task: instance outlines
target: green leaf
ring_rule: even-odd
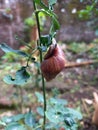
[[[29,57],[28,56],[25,52],[19,50],[15,50],[10,47],[5,43],[1,43],[3,44],[0,44],[0,48],[6,53],[12,52],[25,57]]]
[[[79,11],[79,18],[83,18],[87,20],[88,19],[90,18],[90,12],[88,10],[84,9],[83,9]]]
[[[46,112],[46,116],[49,121],[55,124],[57,124],[64,121],[63,115],[62,117],[61,114],[60,114],[56,111],[54,107],[51,108],[49,108]]]
[[[1,120],[5,123],[10,123],[14,121],[13,116],[7,117],[9,116],[4,116]]]
[[[52,104],[49,102],[48,101],[47,107],[46,116],[49,121],[55,124],[57,124],[64,121],[63,112],[64,114],[65,107],[63,105],[59,104]],[[56,101],[51,100],[54,102]]]
[[[67,105],[67,101],[64,99],[54,98],[50,98],[49,101],[51,103],[57,105],[55,104],[60,105]]]
[[[50,35],[43,35],[45,36],[41,36],[40,41],[43,46],[47,46],[51,45],[52,41],[52,39]]]
[[[13,119],[15,122],[20,120],[24,118],[25,116],[25,114],[20,114],[13,116]]]
[[[42,116],[44,116],[44,111],[42,107],[37,107],[37,112]]]
[[[69,114],[65,114],[64,117],[64,121],[67,125],[71,127],[72,126],[76,123],[74,119],[73,120],[73,116]]]
[[[36,4],[39,4],[40,6],[41,0],[34,0]]]
[[[15,122],[21,120],[23,118],[24,118],[25,115],[23,114],[18,114],[18,115],[7,117],[9,116],[5,116],[0,120],[3,122],[8,124],[9,123]]]
[[[51,6],[57,3],[57,0],[48,0],[50,6],[51,4]]]
[[[28,130],[23,126],[25,125],[19,125],[21,124],[15,122],[13,123],[8,124],[6,128],[4,129],[7,130]]]
[[[66,100],[53,98],[50,98],[47,104],[47,107],[46,116],[49,121],[55,124],[62,123],[60,122],[64,123],[65,121],[66,125],[73,127],[74,125],[74,128],[76,124],[76,120],[81,120],[82,118],[82,117],[81,113],[73,109],[65,107],[66,103],[67,104]]]
[[[53,5],[57,3],[57,0],[48,0],[49,5],[49,9],[52,10],[53,10]]]
[[[86,10],[91,11],[93,9],[93,5],[91,6],[92,5],[87,5],[86,8]]]
[[[43,103],[44,102],[43,95],[38,92],[35,92],[36,97],[38,98],[38,102]]]
[[[35,16],[27,18],[26,18],[24,22],[24,23],[30,27],[34,26],[36,24],[35,17]]]
[[[35,3],[39,4],[41,0],[34,0]]]
[[[36,123],[36,121],[34,117],[34,116],[31,111],[25,115],[25,124],[30,127],[34,127]]]
[[[83,118],[81,113],[71,108],[66,108],[68,109],[67,114],[68,114],[72,115],[74,119],[82,120],[81,119]]]
[[[56,17],[52,17],[53,21],[53,27],[54,31],[58,30],[60,27],[60,25]]]
[[[95,32],[95,35],[98,36],[98,28]]]
[[[53,11],[49,10],[48,11],[44,9],[41,9],[40,12],[42,12],[51,17],[52,21],[51,31],[52,30],[51,32],[56,32],[60,27],[59,21],[57,20],[57,16]]]
[[[6,123],[1,120],[0,121],[0,126],[3,125],[1,126],[6,126]]]
[[[48,10],[48,7],[44,4],[42,0],[34,0],[36,4],[40,5],[43,9]]]
[[[49,122],[50,123],[47,123],[45,128],[47,129],[45,130],[60,130],[60,129],[59,125],[51,122]]]
[[[10,84],[23,85],[24,84],[29,80],[30,76],[28,72],[26,71],[26,67],[21,67],[21,69],[16,72],[15,77],[16,78],[11,78],[13,77],[9,75],[5,76],[3,80],[4,80],[4,82],[8,83],[6,84]]]

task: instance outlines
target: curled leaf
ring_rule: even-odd
[[[26,83],[30,77],[29,73],[26,71],[26,67],[22,67],[21,69],[16,72],[15,77],[14,79],[13,77],[9,75],[5,76],[3,80],[4,80],[4,83],[5,81],[8,85],[9,84],[22,85]]]

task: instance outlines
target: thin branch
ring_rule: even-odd
[[[92,60],[88,61],[85,61],[80,63],[70,62],[66,63],[65,66],[65,70],[67,68],[80,67],[93,64],[98,63],[98,60]]]

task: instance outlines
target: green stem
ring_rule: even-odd
[[[45,83],[43,75],[42,76],[42,83],[43,91],[44,105],[44,117],[43,126],[43,130],[45,130],[46,118],[45,111],[46,113],[46,92]],[[34,0],[33,1],[33,3],[35,14],[37,25],[39,38],[38,42],[38,46],[41,46],[40,38],[41,38],[40,26],[38,12],[35,10],[37,10],[36,5]],[[42,52],[40,49],[40,64],[42,62],[43,58]]]

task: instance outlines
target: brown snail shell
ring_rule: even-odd
[[[57,74],[61,72],[64,67],[66,62],[65,58],[64,53],[61,49],[57,44],[52,44],[49,49],[46,55],[45,54],[44,60],[41,64],[41,70],[43,75],[47,82],[48,81],[49,81],[56,77]]]

